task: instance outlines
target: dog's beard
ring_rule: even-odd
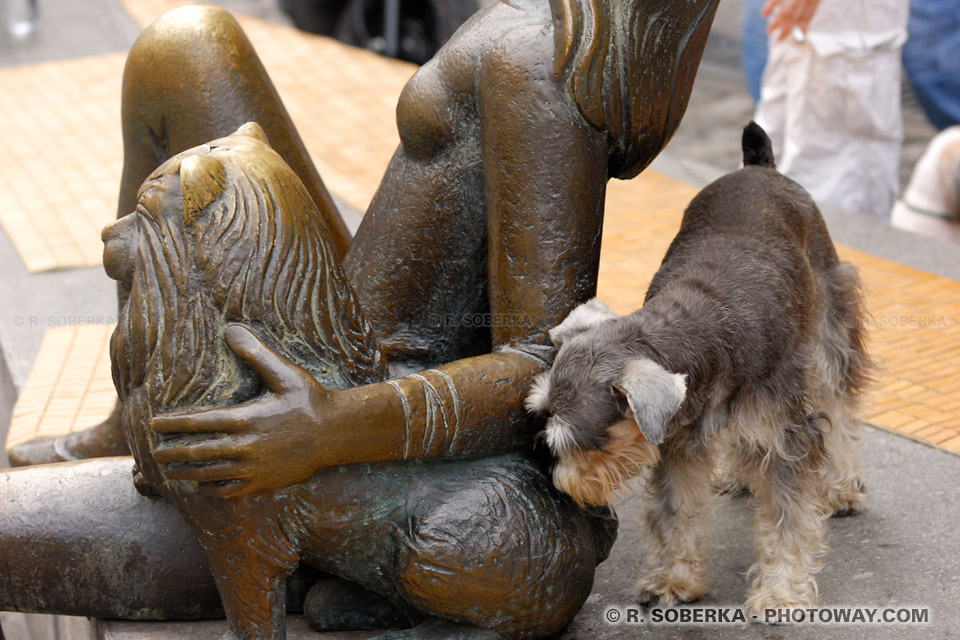
[[[601,449],[593,450],[570,449],[561,454],[553,473],[554,484],[558,489],[567,494],[579,505],[611,505],[615,499],[617,491],[621,489],[646,466],[654,465],[659,459],[659,449],[648,442],[634,422],[624,418],[607,428],[608,441]]]

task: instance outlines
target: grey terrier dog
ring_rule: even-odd
[[[688,206],[679,231],[649,287],[643,308],[622,318],[594,299],[577,308],[549,334],[559,350],[553,368],[535,380],[526,402],[531,411],[549,415],[544,437],[557,460],[553,483],[581,504],[608,504],[629,479],[649,466],[648,486],[654,502],[648,520],[657,550],[655,565],[636,587],[641,602],[667,605],[699,599],[706,591],[703,514],[717,491],[719,470],[750,488],[753,497],[757,559],[746,607],[750,613],[815,606],[818,594],[813,575],[821,565],[825,519],[832,513],[848,515],[862,511],[866,498],[854,444],[857,400],[869,378],[869,360],[864,347],[864,312],[857,270],[839,260],[817,205],[799,185],[776,171],[769,137],[756,123],[748,124],[742,138],[744,169],[722,177],[702,190]]]

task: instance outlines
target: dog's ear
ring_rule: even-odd
[[[667,424],[680,407],[686,395],[686,376],[669,372],[658,364],[648,359],[637,359],[627,363],[619,382],[614,384],[613,391],[621,406],[621,413],[634,420],[647,440],[654,445],[660,445],[664,441]]]
[[[566,340],[610,319],[618,317],[613,311],[597,298],[594,298],[577,307],[568,315],[564,321],[548,332],[555,347],[559,348]]]

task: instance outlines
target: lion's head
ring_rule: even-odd
[[[261,380],[224,344],[224,331],[230,323],[243,323],[276,351],[310,372],[325,387],[334,389],[381,380],[386,370],[373,334],[333,253],[323,219],[298,177],[270,147],[260,126],[250,122],[229,136],[186,151],[168,160],[150,175],[139,190],[137,209],[104,230],[104,263],[107,274],[130,287],[130,296],[111,341],[113,378],[124,407],[124,425],[138,461],[156,446],[155,436],[146,424],[154,414],[170,410],[231,404],[251,398],[261,391]]]

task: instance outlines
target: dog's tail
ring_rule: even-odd
[[[757,165],[772,168],[776,168],[771,140],[761,126],[752,120],[744,129],[742,138],[743,166]]]

